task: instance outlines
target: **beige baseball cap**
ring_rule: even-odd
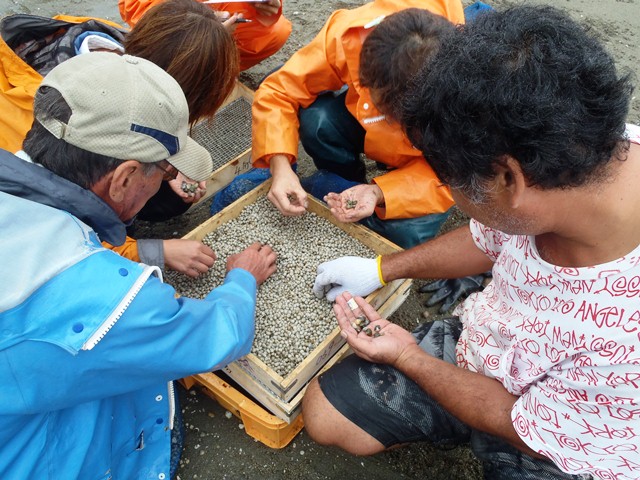
[[[35,118],[54,136],[87,151],[124,160],[135,160],[146,163],[151,163],[166,160],[187,177],[198,181],[207,180],[214,169],[210,153],[189,137],[188,107],[183,91],[177,82],[162,69],[149,61],[138,57],[105,52],[94,52],[76,56],[59,64],[45,77],[40,87],[50,87],[58,90],[68,104],[72,112],[68,123],[52,118]]]

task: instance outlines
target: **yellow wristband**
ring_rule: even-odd
[[[386,285],[386,283],[383,278],[382,274],[381,265],[381,255],[379,255],[376,260],[377,264],[377,270],[380,283],[384,286]]]

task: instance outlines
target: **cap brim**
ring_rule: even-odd
[[[193,180],[198,181],[204,181],[209,178],[213,171],[213,162],[211,156],[207,150],[192,139],[192,138],[187,137],[186,143],[177,154],[165,159],[184,175]]]

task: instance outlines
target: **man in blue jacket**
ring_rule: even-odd
[[[59,65],[45,78],[34,100],[34,124],[18,157],[0,149],[0,265],[0,385],[0,478],[79,479],[167,479],[175,472],[170,472],[171,436],[174,411],[172,380],[223,366],[248,353],[254,336],[254,315],[257,286],[275,271],[275,252],[257,243],[228,259],[226,280],[203,300],[176,298],[174,290],[161,282],[159,269],[130,261],[100,246],[101,239],[117,245],[125,241],[125,226],[159,187],[162,180],[180,172],[196,180],[205,180],[213,170],[210,154],[188,137],[188,106],[179,85],[160,68],[141,58],[104,53],[77,56]]]

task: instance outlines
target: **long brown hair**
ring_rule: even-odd
[[[237,49],[231,35],[218,19],[210,8],[193,0],[169,0],[149,9],[126,37],[124,43],[126,53],[150,60],[173,76],[182,88],[189,106],[189,120],[192,125],[200,119],[212,117],[232,90],[239,71]]]

